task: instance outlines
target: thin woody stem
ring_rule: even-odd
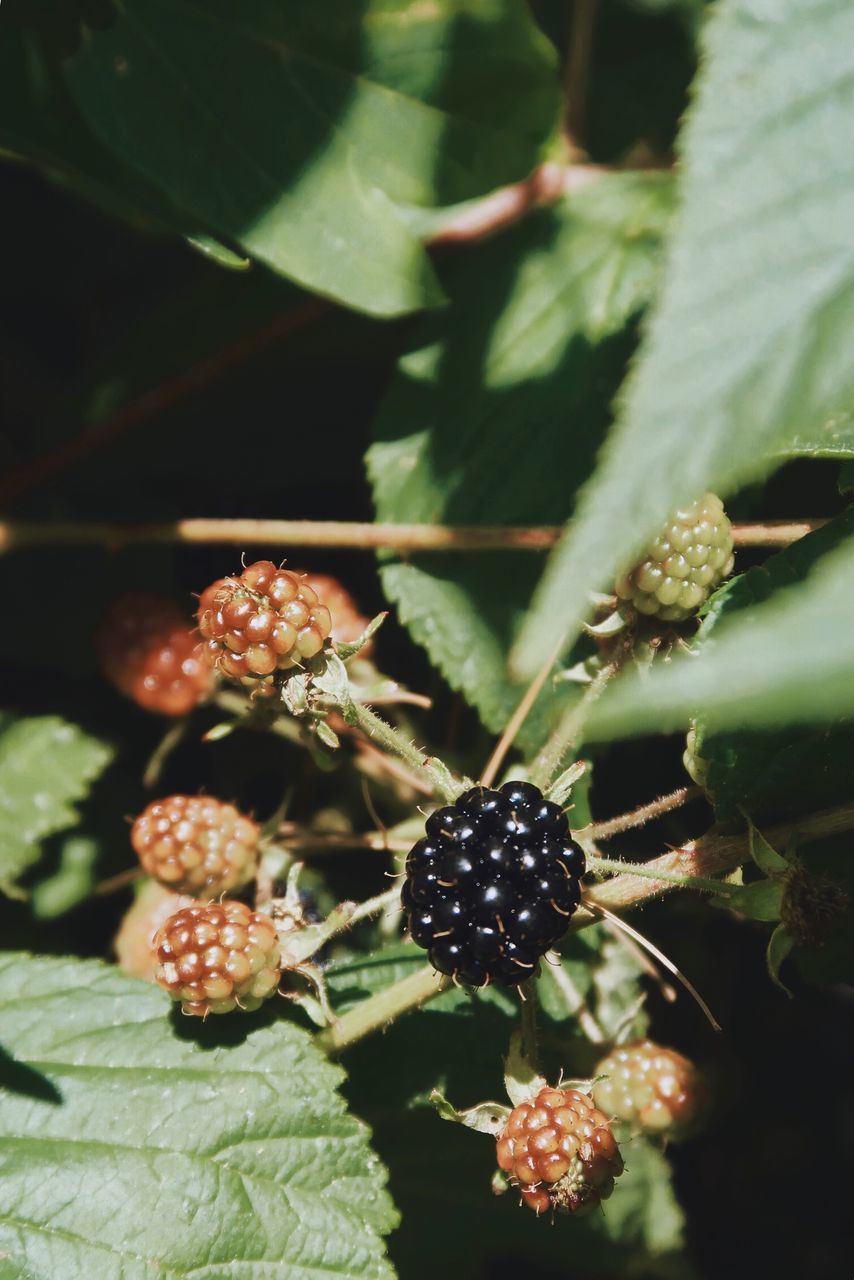
[[[262,519],[217,519],[195,518],[171,522],[133,525],[93,522],[0,521],[0,553],[27,546],[96,546],[114,550],[137,544],[187,544],[244,546],[262,544],[272,547],[330,547],[359,550],[440,551],[455,552],[519,550],[546,552],[556,545],[564,530],[557,526],[451,526],[447,525]],[[828,522],[824,520],[800,520],[733,525],[733,537],[736,546],[785,547]]]
[[[532,708],[547,678],[563,647],[562,640],[554,649],[530,683],[497,743],[481,774],[481,785],[490,788],[516,737]]]
[[[427,965],[356,1005],[314,1038],[320,1048],[330,1053],[337,1052],[391,1023],[398,1016],[422,1005],[439,994],[450,985],[450,979],[436,973],[432,966]]]
[[[566,711],[552,734],[533,762],[530,775],[532,782],[543,788],[547,787],[559,772],[566,756],[571,749],[581,743],[584,726],[590,713],[609,682],[617,673],[623,664],[625,656],[621,655],[601,667],[579,700]]]

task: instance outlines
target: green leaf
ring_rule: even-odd
[[[575,628],[585,612],[588,592],[603,585],[635,555],[676,506],[711,488],[723,493],[764,475],[791,451],[834,454],[842,434],[847,454],[854,387],[854,365],[842,355],[854,320],[854,242],[846,230],[854,223],[854,180],[849,167],[839,165],[839,139],[854,132],[854,8],[845,0],[781,0],[770,8],[756,0],[720,0],[706,30],[705,66],[682,144],[682,205],[657,314],[597,475],[584,494],[570,531],[555,551],[514,654],[515,668],[530,676],[561,637]]]
[[[752,570],[713,603],[713,615],[737,594],[756,603],[720,617],[698,655],[674,659],[671,664],[653,669],[643,681],[632,677],[618,681],[593,713],[588,729],[591,738],[674,729],[686,725],[692,716],[700,716],[707,732],[768,727],[784,724],[833,725],[854,714],[854,681],[848,637],[854,624],[854,510],[811,536],[812,543],[796,555],[794,547],[762,569]],[[795,577],[806,561],[815,566],[801,582]],[[798,583],[774,592],[775,585]]]
[[[605,1203],[600,1225],[604,1234],[617,1241],[638,1240],[653,1257],[677,1249],[683,1244],[685,1219],[672,1187],[672,1173],[666,1157],[649,1142],[643,1139],[635,1139],[623,1147],[627,1168],[618,1181],[613,1196]]]
[[[73,825],[79,817],[74,805],[86,796],[90,784],[103,770],[112,758],[112,748],[105,742],[88,734],[78,726],[53,716],[19,719],[7,714],[0,714],[0,889],[7,893],[24,871],[38,861],[41,852],[40,843],[48,836]]]
[[[384,1171],[368,1146],[366,1128],[347,1113],[335,1089],[344,1074],[321,1056],[306,1033],[283,1020],[267,1026],[248,1019],[237,1037],[217,1026],[175,1022],[163,993],[99,963],[6,954],[0,961],[0,1026],[6,1052],[0,1066],[7,1087],[0,1095],[0,1128],[3,1148],[0,1250],[28,1280],[91,1275],[101,1280],[160,1280],[207,1276],[268,1280],[273,1273],[302,1278],[332,1272],[341,1277],[392,1277],[379,1235],[395,1226],[396,1216],[384,1188]]]
[[[462,202],[529,173],[552,130],[558,105],[553,53],[521,7],[485,0],[464,10],[450,0],[419,6],[403,0],[335,0],[320,8],[306,0],[283,7],[274,0],[246,0],[237,11],[230,0],[129,0],[108,30],[87,33],[80,50],[64,67],[68,89],[95,134],[189,216],[303,286],[374,315],[388,316],[439,303],[443,296],[419,240],[437,207]]]
[[[523,225],[472,252],[447,281],[452,307],[425,322],[412,350],[402,359],[375,428],[377,440],[367,456],[378,520],[475,525],[560,523],[569,515],[575,489],[589,473],[608,417],[607,401],[618,384],[634,341],[630,323],[647,302],[657,279],[658,250],[669,216],[672,187],[666,176],[623,176],[602,179],[554,209],[529,218]],[[492,552],[476,556],[436,555],[385,565],[382,582],[405,624],[452,685],[477,708],[486,727],[500,732],[519,698],[521,690],[507,679],[506,660],[540,569],[531,552]],[[531,743],[543,737],[543,716],[554,714],[557,697],[547,688],[520,741]],[[562,688],[563,699],[578,695]]]

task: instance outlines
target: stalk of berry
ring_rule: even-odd
[[[281,959],[278,935],[272,920],[240,902],[227,899],[219,903],[200,904],[182,909],[168,919],[158,932],[153,943],[157,958],[156,979],[180,1005],[185,1014],[197,1016],[226,1013],[238,1008],[247,1011],[255,1010],[277,991],[281,973]]]
[[[247,677],[262,678],[271,676],[276,670],[300,666],[320,652],[331,631],[331,614],[305,579],[268,561],[258,561],[247,567],[240,575],[216,580],[201,595],[197,614],[200,631],[207,641],[211,658],[222,672],[237,679]]]
[[[539,1214],[549,1209],[575,1214],[589,1211],[611,1195],[616,1178],[623,1172],[623,1161],[608,1121],[587,1095],[576,1089],[546,1086],[530,1101],[522,1102],[513,1109],[497,1141],[497,1160],[499,1167],[519,1189],[523,1202]]]
[[[733,546],[732,529],[720,499],[715,494],[707,494],[696,502],[674,512],[664,529],[648,546],[643,557],[635,567],[618,578],[615,587],[617,597],[630,603],[639,613],[665,621],[682,621],[693,615],[733,568]]]
[[[571,838],[565,813],[531,784],[512,781],[497,791],[478,786],[463,794],[455,804],[440,808],[427,819],[426,836],[409,851],[401,897],[412,939],[427,951],[435,969],[478,987],[492,980],[504,986],[517,986],[533,975],[542,956],[565,934],[580,899],[580,879],[585,870],[584,852]]]
[[[131,830],[131,842],[145,871],[169,889],[199,897],[214,898],[243,886],[255,876],[258,859],[259,826],[232,805],[208,796],[173,795],[150,803],[137,818]]]
[[[113,602],[96,631],[95,644],[100,667],[106,679],[123,694],[145,709],[174,717],[184,715],[210,694],[214,681],[214,669],[209,652],[196,631],[190,627],[179,609],[168,598],[148,593],[126,593]]]
[[[593,1097],[597,1106],[611,1117],[634,1125],[646,1132],[676,1138],[683,1137],[695,1127],[707,1105],[708,1096],[705,1084],[693,1063],[675,1051],[645,1039],[613,1050],[596,1067]]]

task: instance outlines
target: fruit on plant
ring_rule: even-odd
[[[123,917],[113,942],[113,947],[120,968],[130,976],[154,982],[157,965],[157,960],[153,945],[154,936],[168,918],[184,907],[193,905],[193,899],[188,896],[174,893],[154,880],[147,879],[142,884],[132,904]]]
[[[106,613],[96,633],[95,642],[100,667],[106,679],[120,691],[146,709],[170,716],[182,716],[209,695],[214,681],[214,668],[206,646],[175,604],[167,598],[151,593],[127,593],[116,599]]]
[[[216,580],[202,593],[197,614],[200,631],[207,641],[211,656],[221,671],[235,678],[271,676],[274,671],[298,666],[319,653],[330,634],[332,625],[330,611],[303,577],[266,561],[258,561],[248,566],[240,575]]]
[[[316,573],[306,572],[298,575],[316,594],[329,610],[331,615],[331,635],[334,640],[344,644],[352,644],[357,642],[369,624],[369,620],[360,612],[357,602],[340,581],[332,576]],[[371,640],[360,651],[360,656],[365,657],[372,646]]]
[[[246,1011],[255,1010],[278,989],[281,967],[279,940],[273,921],[240,902],[227,899],[221,902],[195,905],[180,910],[166,921],[153,940],[157,958],[156,979],[182,1007],[184,1014],[200,1016],[229,1012],[238,1007]]]
[[[695,784],[708,791],[709,762],[697,751],[697,725],[692,720],[686,736],[686,743],[682,758],[685,769]]]
[[[499,1167],[520,1190],[522,1200],[539,1215],[549,1208],[575,1214],[590,1210],[612,1194],[615,1180],[623,1171],[623,1161],[608,1121],[587,1095],[575,1089],[543,1087],[533,1100],[520,1103],[513,1109],[497,1142],[497,1160]]]
[[[131,830],[131,842],[146,873],[174,891],[212,898],[240,887],[252,879],[257,865],[259,826],[232,805],[208,796],[173,795],[150,803],[137,818]]]
[[[677,1052],[645,1039],[613,1050],[596,1066],[593,1098],[598,1108],[610,1116],[637,1126],[646,1132],[681,1137],[694,1128],[707,1103],[707,1089],[695,1065]]]
[[[693,615],[733,568],[733,544],[731,524],[718,497],[710,492],[697,501],[674,512],[665,528],[649,545],[641,561],[631,570],[618,578],[615,587],[617,596],[631,603],[638,612],[665,621],[681,621]]]
[[[477,987],[493,980],[508,987],[521,984],[535,972],[539,959],[566,931],[580,898],[580,880],[586,868],[583,850],[571,838],[565,813],[530,783],[510,782],[497,791],[477,786],[467,792],[455,804],[438,809],[427,819],[426,834],[407,855],[402,901],[412,939],[427,951],[435,968]]]

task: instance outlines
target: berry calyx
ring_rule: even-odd
[[[613,1118],[630,1123],[647,1132],[675,1137],[685,1136],[696,1124],[707,1104],[707,1089],[700,1074],[692,1062],[675,1051],[646,1039],[613,1050],[596,1066],[593,1097],[598,1108]]]
[[[589,1211],[612,1194],[615,1180],[623,1171],[623,1161],[607,1119],[586,1094],[574,1089],[543,1087],[532,1101],[521,1103],[514,1108],[497,1142],[497,1160],[499,1167],[519,1189],[523,1202],[539,1214],[549,1209],[576,1214]]]
[[[106,679],[123,694],[145,709],[169,716],[183,716],[210,694],[214,680],[214,668],[206,647],[196,631],[187,622],[178,607],[165,597],[147,593],[128,593],[117,598],[107,611],[96,633],[95,642],[100,667]]]
[[[197,614],[200,631],[207,641],[211,657],[221,671],[234,678],[271,676],[276,670],[299,666],[320,652],[331,631],[331,613],[305,579],[268,561],[258,561],[248,566],[240,575],[216,580],[202,593]]]
[[[358,641],[369,625],[369,619],[362,614],[356,601],[340,581],[332,576],[318,573],[306,572],[298,574],[304,584],[309,586],[330,611],[331,619],[331,636],[333,640],[343,644],[353,644]],[[360,657],[366,657],[372,646],[372,639],[360,651]]]
[[[173,795],[150,803],[137,818],[131,830],[131,842],[145,871],[172,891],[213,898],[243,886],[254,877],[258,856],[259,826],[232,805],[208,796]]]
[[[694,614],[733,568],[733,548],[732,529],[720,499],[715,494],[706,494],[696,502],[674,512],[665,528],[649,545],[641,561],[632,569],[618,578],[615,587],[617,597],[630,603],[639,613],[667,621],[682,621]]]
[[[154,945],[158,962],[155,979],[181,1006],[184,1013],[195,1016],[226,1013],[238,1007],[245,1011],[255,1010],[277,990],[281,969],[278,935],[271,919],[234,900],[225,900],[219,903],[202,904],[182,909],[168,919],[155,936]]]
[[[580,880],[586,870],[583,850],[571,838],[565,813],[530,783],[510,782],[497,791],[477,786],[467,792],[453,805],[442,807],[427,818],[426,835],[407,855],[402,901],[412,939],[427,951],[436,970],[480,987],[490,981],[516,987],[534,974],[541,956],[564,935],[580,899]]]

